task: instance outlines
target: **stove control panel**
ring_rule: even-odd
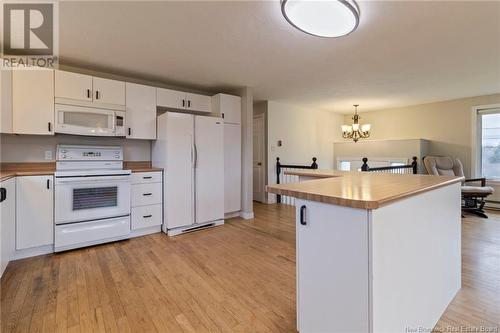
[[[61,145],[57,145],[57,160],[60,161],[123,161],[123,151],[122,147],[118,146],[93,146]]]

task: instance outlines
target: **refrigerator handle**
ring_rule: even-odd
[[[197,165],[198,155],[196,144],[194,144],[194,166],[196,169]]]

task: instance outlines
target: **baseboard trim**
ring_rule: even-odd
[[[140,237],[143,236],[155,233],[158,233],[162,231],[162,226],[160,225],[156,226],[153,226],[139,229],[131,231],[130,238]]]
[[[236,212],[226,213],[224,216],[225,219],[229,219],[237,217],[240,217],[241,213],[242,212],[238,211]]]
[[[244,211],[240,212],[240,217],[242,217],[244,219],[252,219],[254,218],[254,214],[253,210],[252,212],[242,212]]]
[[[54,246],[52,245],[44,245],[46,246],[42,246],[25,249],[20,250],[16,250],[13,257],[10,261],[12,261],[26,258],[31,257],[43,255],[54,253]]]

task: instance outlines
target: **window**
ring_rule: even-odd
[[[477,142],[478,146],[477,148],[478,154],[478,164],[481,176],[489,179],[496,178],[500,178],[500,109],[491,109],[487,110],[482,110],[478,111],[478,138]]]

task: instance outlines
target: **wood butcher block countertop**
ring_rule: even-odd
[[[55,162],[37,162],[31,163],[24,162],[20,163],[0,163],[0,181],[3,181],[13,177],[20,176],[52,175],[55,173],[56,166]],[[133,172],[150,172],[161,171],[164,169],[160,168],[152,167],[150,161],[124,161],[124,169],[129,169]]]
[[[409,175],[382,173],[358,172],[350,172],[331,170],[299,170],[295,171],[285,171],[286,174],[308,177],[317,177],[317,179],[291,183],[267,186],[267,191],[271,193],[289,196],[301,199],[321,202],[336,205],[365,209],[376,209],[398,200],[455,183],[463,181],[463,177],[420,175]]]

